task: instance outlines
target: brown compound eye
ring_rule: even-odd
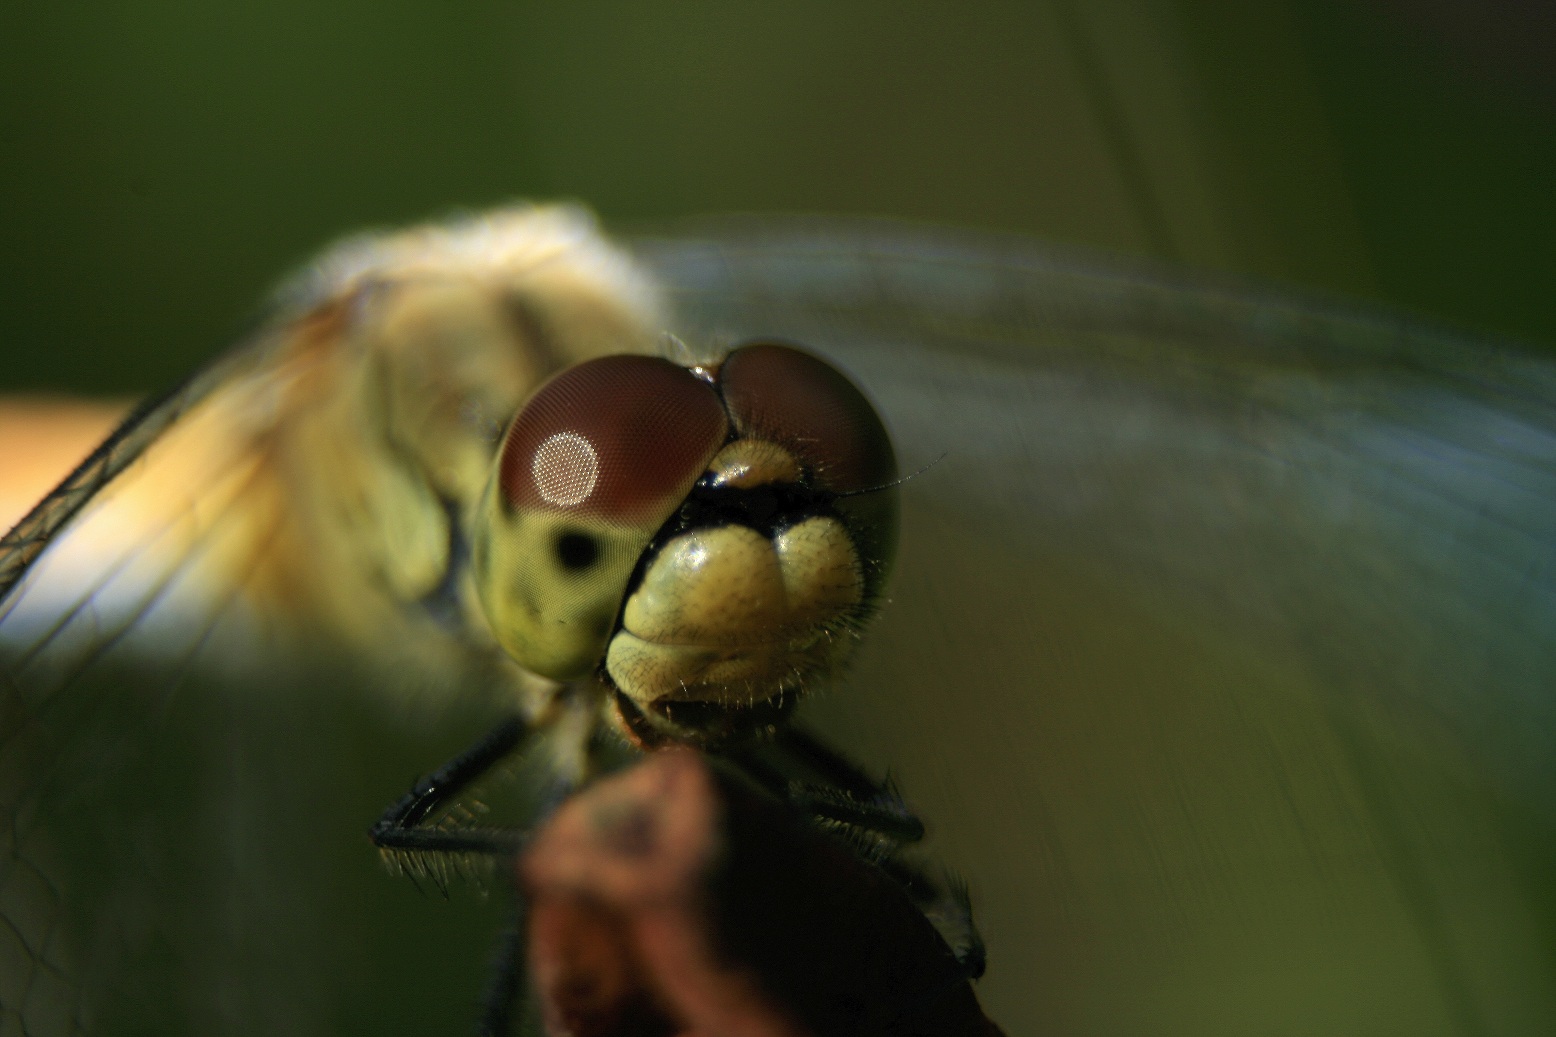
[[[839,494],[883,487],[896,477],[896,464],[890,438],[873,406],[850,380],[830,364],[797,349],[779,344],[752,344],[732,351],[719,369],[719,386],[732,420],[741,435],[774,441],[792,451],[812,472],[817,485]]]
[[[687,370],[657,357],[615,356],[582,363],[559,374],[541,388],[514,421],[504,441],[499,472],[499,488],[510,507],[567,513],[588,519],[634,526],[649,522],[656,529],[679,504],[725,439],[728,423],[713,388]]]
[[[635,565],[657,531],[679,507],[727,437],[728,421],[716,392],[707,382],[665,360],[640,356],[615,356],[589,361],[566,370],[541,387],[510,426],[497,463],[494,486],[473,539],[477,589],[495,636],[518,662],[537,673],[560,681],[585,676],[600,660]]]

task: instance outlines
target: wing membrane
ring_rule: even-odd
[[[945,460],[904,487],[904,544],[891,601],[843,690],[819,704],[820,719],[842,741],[893,767],[954,863],[968,871],[990,945],[985,1004],[1010,1032],[1540,1032],[1556,1012],[1549,869],[1556,840],[1556,586],[1556,364],[1515,348],[1469,342],[1407,320],[1056,258],[1019,241],[925,235],[887,225],[767,226],[736,221],[681,240],[644,242],[642,255],[673,285],[686,336],[787,336],[834,355],[877,395],[909,471],[943,454]]]
[[[11,819],[4,845],[0,907],[9,960],[0,997],[7,1025],[29,1034],[110,1032],[139,1025],[176,1029],[182,1006],[166,1001],[167,975],[151,962],[159,946],[185,953],[196,944],[219,960],[218,940],[188,938],[191,926],[208,936],[211,926],[180,914],[178,888],[199,873],[187,810],[200,793],[158,785],[178,774],[193,782],[188,746],[222,734],[219,723],[204,729],[227,698],[222,679],[287,644],[248,595],[270,570],[285,511],[270,449],[281,414],[276,395],[301,372],[288,356],[289,336],[272,332],[223,357],[171,394],[135,415],[6,537],[0,548],[0,569],[8,584],[0,609],[6,723],[0,735],[0,813]],[[190,702],[176,701],[190,673],[198,675]],[[168,971],[191,972],[186,961]]]

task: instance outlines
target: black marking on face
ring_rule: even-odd
[[[595,537],[579,531],[566,531],[558,535],[554,545],[556,557],[563,568],[572,572],[583,572],[593,566],[599,557],[599,544]]]
[[[678,511],[656,536],[656,541],[663,542],[694,529],[730,525],[746,526],[770,538],[810,517],[835,514],[832,505],[837,495],[802,483],[782,483],[743,488],[711,486],[706,479],[696,486]]]

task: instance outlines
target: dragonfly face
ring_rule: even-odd
[[[779,344],[739,348],[719,364],[691,371],[651,357],[609,357],[570,368],[543,386],[513,422],[503,440],[475,536],[474,575],[493,634],[522,666],[557,681],[582,678],[601,668],[615,691],[618,722],[635,740],[709,739],[780,719],[807,685],[836,666],[850,651],[889,565],[894,523],[894,459],[885,429],[862,394],[828,364]]]

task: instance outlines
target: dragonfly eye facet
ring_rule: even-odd
[[[896,465],[890,438],[872,405],[849,379],[831,365],[805,352],[781,344],[747,344],[730,354],[718,371],[719,387],[732,420],[740,436],[777,443],[790,451],[812,472],[817,486],[836,493],[849,493],[881,487],[895,479]]]
[[[566,370],[542,386],[511,424],[501,447],[494,480],[475,539],[479,594],[499,642],[525,667],[555,680],[585,676],[599,663],[634,566],[660,526],[673,514],[727,437],[728,422],[714,389],[686,370],[659,358],[617,355],[589,361]]]

